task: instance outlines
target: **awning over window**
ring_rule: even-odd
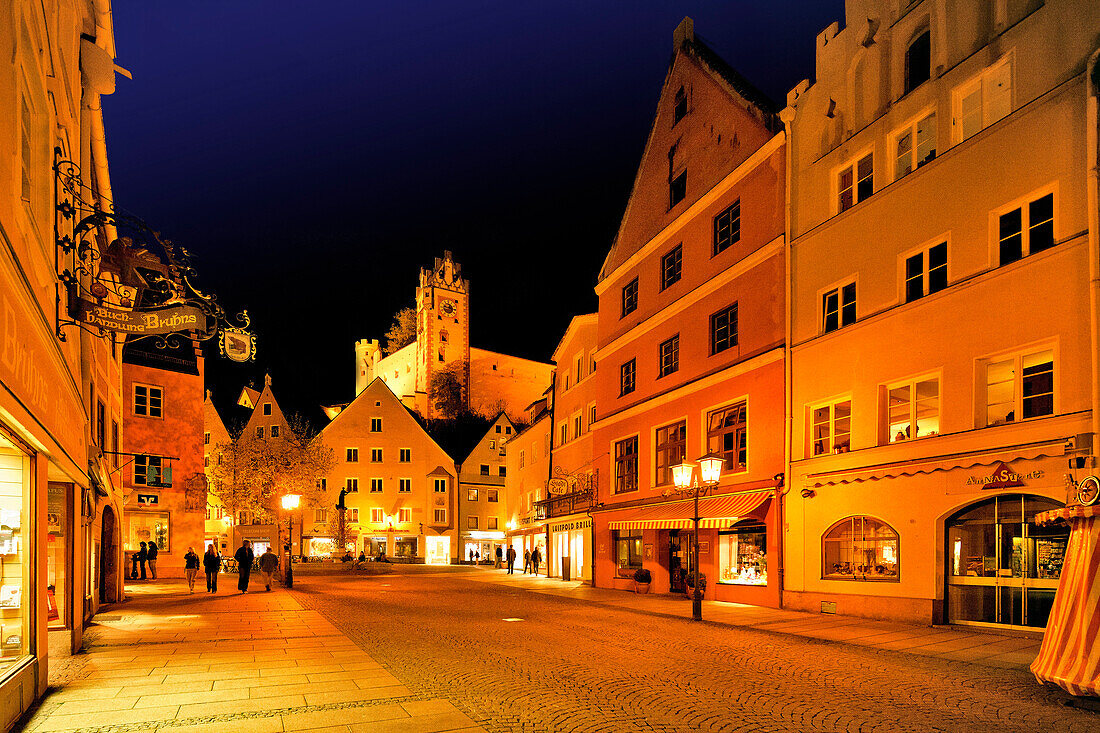
[[[773,494],[773,490],[763,490],[720,496],[700,498],[699,503],[700,528],[714,529],[726,528],[759,509]],[[631,518],[609,522],[609,528],[614,530],[631,529],[691,529],[694,525],[694,503],[691,499],[637,508]]]

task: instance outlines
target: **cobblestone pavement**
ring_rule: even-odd
[[[488,731],[1052,731],[1099,731],[1100,714],[1064,706],[1065,694],[1039,686],[1027,672],[750,629],[740,629],[644,614],[472,579],[476,569],[410,569],[376,578],[303,578],[292,593],[302,605],[317,610],[417,696],[445,698]]]

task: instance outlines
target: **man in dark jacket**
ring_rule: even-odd
[[[148,557],[147,542],[140,542],[140,548],[137,554],[137,560],[140,565],[140,580],[147,580],[146,568],[146,564]]]
[[[498,545],[495,550],[495,569],[500,569],[502,565],[503,559],[503,552],[502,547]]]
[[[221,566],[221,557],[217,552],[213,544],[209,544],[203,559],[203,563],[207,578],[208,592],[217,593],[217,581]]]
[[[515,548],[511,546],[509,546],[506,552],[506,556],[508,569],[508,574],[514,574],[514,566],[517,555]]]
[[[238,587],[242,594],[247,592],[250,572],[251,572],[254,556],[250,541],[244,539],[241,546],[237,551],[234,556],[237,562],[239,578]]]
[[[148,543],[147,556],[150,578],[154,580],[157,579],[157,559],[159,550],[155,542],[151,541]]]

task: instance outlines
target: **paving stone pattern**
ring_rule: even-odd
[[[481,569],[422,570],[366,579],[314,578],[298,583],[292,594],[302,605],[318,611],[419,698],[445,698],[488,731],[1043,731],[1100,731],[1100,715],[1065,706],[1066,695],[1037,685],[1020,662],[992,666],[834,640],[670,618],[484,580]]]

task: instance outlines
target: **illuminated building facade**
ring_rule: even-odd
[[[913,2],[854,0],[847,3],[847,27],[831,26],[818,35],[816,83],[803,82],[790,93],[782,115],[790,138],[790,226],[791,464],[785,516],[788,545],[783,604],[791,608],[927,623],[975,623],[1035,628],[1046,624],[1065,549],[1066,531],[1037,528],[1031,517],[1066,500],[1066,474],[1079,479],[1091,471],[1097,427],[1097,355],[1095,273],[1097,253],[1095,42],[1100,31],[1100,5],[1086,2]]]
[[[504,547],[506,522],[504,494],[507,477],[507,445],[515,435],[515,426],[506,414],[502,413],[493,422],[462,463],[457,465],[459,488],[456,505],[458,509],[457,523],[460,542],[459,559],[469,560],[470,551],[480,555],[483,560],[495,558],[496,547]]]
[[[436,258],[434,267],[421,269],[415,297],[417,339],[392,355],[384,356],[378,340],[361,340],[356,342],[356,395],[377,379],[381,379],[409,407],[428,419],[440,416],[430,397],[433,382],[441,371],[453,370],[461,380],[464,400],[471,411],[492,417],[504,411],[515,417],[521,414],[526,406],[541,395],[549,383],[552,365],[471,347],[469,337],[470,320],[469,281],[463,277],[461,265],[455,263],[449,251],[441,258]]]
[[[654,592],[685,591],[687,576],[698,567],[708,579],[705,598],[768,605],[779,602],[778,555],[779,531],[776,475],[783,474],[785,146],[773,105],[697,37],[688,18],[674,32],[674,51],[653,125],[618,234],[604,264],[595,290],[599,297],[594,376],[596,421],[589,424],[593,468],[598,476],[598,506],[592,513],[596,586],[633,588],[635,570],[650,570]],[[719,482],[702,502],[698,562],[692,553],[693,502],[675,492],[671,467],[709,452],[721,454],[725,465]],[[559,430],[565,416],[554,414]]]

